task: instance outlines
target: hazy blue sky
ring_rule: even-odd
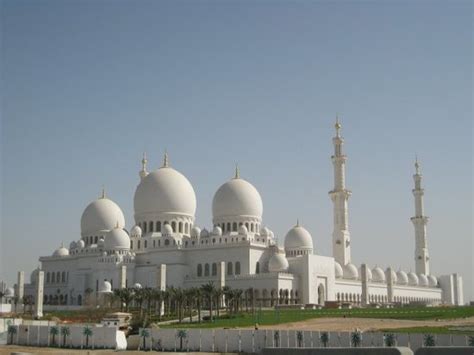
[[[129,229],[133,223],[133,198],[142,152],[147,150],[150,168],[159,167],[165,147],[169,152],[172,166],[186,175],[194,186],[198,200],[197,225],[211,225],[211,200],[218,187],[233,175],[234,163],[239,162],[242,176],[257,186],[264,201],[264,223],[273,229],[281,242],[298,217],[313,235],[316,253],[331,254],[332,204],[327,193],[332,187],[331,141],[336,112],[341,116],[348,157],[347,186],[354,191],[349,204],[353,262],[414,270],[414,232],[409,218],[413,215],[412,176],[415,153],[421,158],[426,190],[426,212],[431,218],[428,228],[433,273],[461,272],[464,277],[467,298],[473,297],[473,216],[472,3],[468,1],[328,1],[25,1],[1,1],[2,47],[1,149],[2,207],[0,279],[15,280],[17,269],[29,272],[37,265],[38,255],[50,255],[62,242],[80,239],[79,219],[85,206],[98,196],[104,183],[109,196],[123,208]]]

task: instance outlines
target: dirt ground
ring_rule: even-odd
[[[410,320],[382,319],[356,318],[316,318],[298,322],[267,326],[260,326],[259,329],[278,329],[301,330],[342,331],[352,331],[357,328],[364,331],[383,329],[409,328],[416,327],[422,327],[426,326],[431,327],[454,326],[470,326],[474,327],[474,317],[468,317],[470,318],[447,320],[422,320],[424,321]]]

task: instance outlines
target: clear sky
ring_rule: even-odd
[[[195,188],[198,204],[196,224],[210,227],[212,196],[219,186],[233,175],[234,165],[238,161],[242,176],[256,185],[264,201],[264,221],[281,240],[298,218],[313,236],[316,253],[331,255],[332,205],[327,193],[332,187],[331,141],[336,112],[342,120],[348,158],[347,185],[353,192],[349,205],[353,262],[414,270],[414,232],[409,218],[413,215],[412,177],[415,154],[420,158],[424,175],[426,212],[430,217],[428,240],[434,274],[459,272],[464,276],[467,299],[473,299],[473,136],[472,81],[473,10],[471,1],[174,1],[53,1],[1,1],[2,50],[1,63],[1,246],[0,278],[13,282],[19,269],[29,273],[38,263],[38,255],[49,255],[61,244],[80,239],[80,215],[88,203],[99,196],[102,185],[125,212],[128,229],[133,225],[133,195],[137,184],[142,152],[147,151],[150,168],[159,167],[165,147],[169,151],[171,165],[186,175]]]

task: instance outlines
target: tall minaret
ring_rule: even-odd
[[[422,177],[420,170],[420,166],[416,158],[415,165],[415,173],[413,176],[415,184],[415,188],[412,190],[415,201],[415,216],[411,218],[413,224],[415,229],[415,259],[416,273],[428,275],[430,274],[429,261],[429,257],[426,234],[426,226],[429,218],[424,215],[424,211],[423,200],[424,190],[421,185]]]
[[[347,157],[343,154],[342,149],[344,141],[340,134],[341,125],[337,117],[335,126],[336,130],[336,135],[333,139],[333,143],[335,151],[332,160],[334,168],[334,188],[329,194],[334,204],[334,208],[333,213],[334,217],[333,244],[333,255],[336,261],[343,266],[351,262],[350,247],[350,235],[348,225],[348,199],[352,192],[345,188],[345,164]]]

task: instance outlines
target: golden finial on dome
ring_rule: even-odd
[[[237,162],[235,168],[235,173],[234,177],[235,179],[239,179],[240,177],[240,170]]]
[[[142,161],[142,170],[145,171],[146,169],[147,161],[146,152],[143,152],[143,157],[141,163]]]
[[[100,197],[101,199],[105,199],[106,198],[106,194],[105,187],[103,184],[102,189],[101,195]]]
[[[297,218],[296,227],[299,227],[300,226],[299,219],[300,218]]]
[[[163,167],[169,167],[169,160],[167,150],[165,149],[163,164],[162,168]]]

